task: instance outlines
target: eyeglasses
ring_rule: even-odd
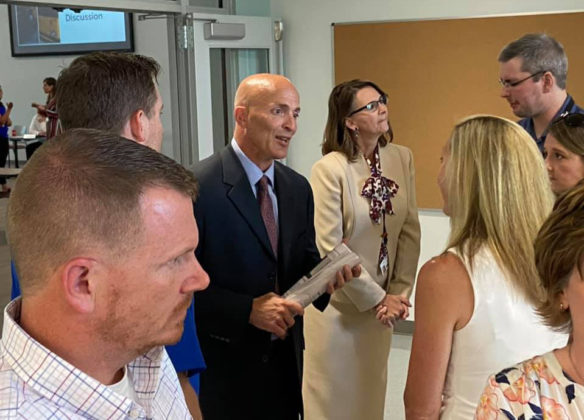
[[[499,79],[499,82],[503,88],[511,88],[515,87],[528,80],[542,74],[546,72],[548,70],[543,70],[530,75],[525,78],[518,81],[513,82],[506,80]]]
[[[377,110],[380,104],[382,104],[386,105],[388,100],[387,95],[383,94],[378,98],[380,99],[373,101],[372,101],[367,104],[366,105],[355,110],[350,113],[349,113],[347,117],[349,117],[359,112],[366,110],[370,112],[373,112]]]
[[[556,124],[564,120],[565,125],[569,127],[584,127],[584,114],[576,113],[565,112],[562,114],[552,122],[552,125]]]

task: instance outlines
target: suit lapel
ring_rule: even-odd
[[[223,169],[223,182],[230,187],[227,192],[228,198],[238,210],[268,254],[274,259],[274,256],[263,220],[260,213],[258,203],[250,187],[250,183],[242,166],[230,145],[221,151],[221,157]]]

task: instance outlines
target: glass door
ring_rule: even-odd
[[[234,127],[233,118],[233,100],[237,86],[243,78],[256,73],[280,73],[279,62],[274,35],[274,23],[271,18],[224,15],[195,14],[193,16],[194,58],[196,101],[196,116],[198,156],[200,160],[220,150],[230,142]]]

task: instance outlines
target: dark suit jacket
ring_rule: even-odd
[[[202,266],[208,273],[211,279],[209,288],[196,294],[196,322],[202,349],[207,363],[207,370],[201,377],[201,404],[204,416],[207,420],[238,418],[280,418],[271,413],[261,417],[256,410],[258,406],[266,406],[276,384],[271,383],[274,369],[272,353],[275,343],[270,333],[257,329],[249,323],[253,299],[275,290],[276,278],[282,294],[320,261],[319,254],[315,244],[312,191],[306,179],[277,161],[275,165],[275,191],[278,202],[279,228],[278,255],[275,259],[257,202],[243,168],[232,147],[229,147],[197,164],[194,171],[200,185],[200,194],[194,205],[200,240],[196,253]],[[275,362],[285,364],[282,369],[293,370],[292,380],[286,379],[289,390],[299,396],[302,376],[302,351],[304,347],[302,328],[302,317],[296,317],[296,323],[289,331],[289,337],[284,341],[291,347]],[[322,310],[328,302],[327,294],[314,304]]]

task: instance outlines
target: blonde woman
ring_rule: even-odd
[[[343,240],[361,257],[363,273],[333,295],[329,305],[322,313],[308,309],[305,313],[305,331],[306,343],[303,393],[306,420],[351,419],[383,420],[387,383],[387,366],[394,323],[408,316],[409,296],[413,286],[419,253],[420,230],[416,205],[413,158],[409,149],[393,144],[388,112],[387,95],[372,81],[352,80],[337,85],[329,96],[329,112],[322,148],[324,157],[314,165],[310,181],[314,192],[316,241],[321,254],[325,255]]]
[[[476,414],[478,420],[502,418],[509,419],[521,418],[528,419],[583,419],[584,412],[584,182],[559,198],[552,214],[542,226],[535,243],[536,262],[545,294],[545,302],[539,306],[539,312],[547,325],[557,330],[571,333],[572,339],[568,345],[560,349],[550,351],[503,370],[489,378],[486,389],[480,399]]]
[[[419,273],[415,307],[415,327],[405,397],[406,419],[472,419],[480,393],[489,374],[507,365],[564,344],[566,336],[547,329],[533,312],[542,295],[534,262],[533,242],[539,228],[551,210],[554,200],[542,159],[534,142],[520,126],[508,120],[492,116],[473,116],[456,125],[450,139],[443,148],[438,183],[443,197],[445,213],[450,216],[451,232],[446,252],[426,263]]]
[[[552,189],[556,195],[560,195],[577,184],[580,180],[584,179],[584,114],[576,113],[566,113],[554,121],[551,125],[544,144],[544,154],[546,165],[550,179]]]

